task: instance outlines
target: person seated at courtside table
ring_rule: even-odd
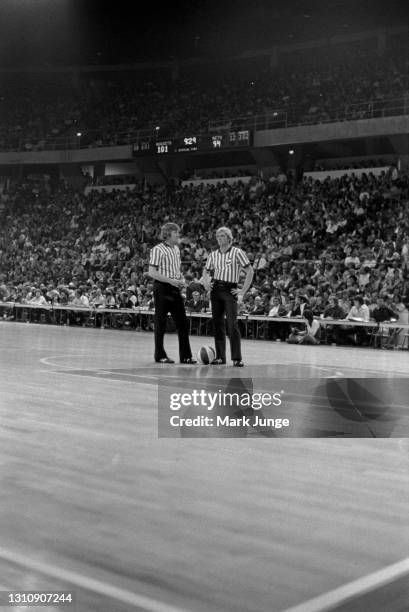
[[[191,298],[186,301],[185,306],[187,313],[205,313],[208,306],[208,302],[201,294],[198,290],[193,290],[191,296]],[[202,334],[207,328],[208,320],[204,320],[198,317],[191,319],[190,328],[190,333]]]
[[[39,307],[49,305],[41,290],[36,288],[35,294],[32,298],[28,300],[28,303]],[[41,320],[41,314],[44,320],[45,321],[44,317],[46,316],[47,312],[46,310],[36,310],[31,313],[31,320],[37,322]]]
[[[266,309],[264,301],[261,296],[256,294],[252,305],[248,310],[249,317],[260,316],[264,316],[266,313]],[[250,320],[249,337],[259,338],[264,337],[265,329],[265,322],[253,321]]]
[[[388,322],[397,322],[400,317],[399,313],[392,308],[387,303],[387,296],[383,295],[379,295],[377,299],[377,303],[376,307],[372,310],[372,317],[377,323]],[[397,344],[399,328],[386,330],[381,325],[378,331],[383,332],[389,335],[391,341],[392,339],[395,345]]]
[[[280,341],[284,341],[288,335],[289,329],[289,324],[280,322],[268,322],[268,339],[273,340]],[[268,313],[268,317],[283,317],[287,316],[287,309],[282,303],[282,299],[277,296],[272,296],[270,300],[270,309]]]
[[[349,326],[340,330],[340,334],[345,341],[354,345],[361,345],[368,344],[368,329],[364,326]],[[370,318],[370,312],[368,307],[364,302],[363,297],[359,295],[354,297],[353,305],[347,315],[346,319],[350,321],[363,322],[369,322]]]
[[[96,287],[96,288],[92,290],[90,299],[89,300],[91,306],[95,308],[102,308],[105,306],[106,302],[104,295],[103,296],[102,291],[100,288]]]
[[[306,295],[298,295],[296,296],[295,297],[294,308],[293,308],[291,316],[303,316],[304,310],[309,308],[309,301]]]
[[[265,306],[263,300],[263,299],[260,295],[256,295],[254,298],[254,303],[252,308],[249,312],[250,316],[261,316],[265,315]]]
[[[315,316],[320,316],[323,314],[325,307],[323,296],[319,295],[311,299],[310,304],[310,308]]]
[[[324,320],[326,319],[344,319],[346,314],[339,304],[339,299],[335,296],[329,296],[328,301],[328,305],[325,309],[323,314],[321,318]],[[334,343],[338,344],[340,340],[339,331],[340,326],[336,325],[325,325],[325,334],[326,342],[330,344]]]
[[[301,344],[318,345],[320,342],[320,336],[321,330],[320,323],[318,319],[314,318],[312,311],[307,309],[308,310],[304,310],[305,326],[305,330],[300,330],[294,327],[292,328],[291,333],[286,342],[296,344]]]
[[[84,289],[81,288],[76,290],[73,298],[69,301],[69,306],[73,306],[76,310],[68,311],[68,321],[70,325],[74,324],[85,325],[85,323],[89,317],[89,313],[86,314],[78,311],[78,309],[85,309],[89,310],[90,308],[89,300]]]
[[[189,312],[194,312],[196,313],[205,312],[208,305],[208,303],[201,295],[199,291],[195,290],[192,293],[192,297],[186,301],[186,310]]]
[[[39,306],[43,305],[47,305],[47,301],[42,293],[40,289],[36,289],[35,294],[31,299],[29,299],[28,303],[33,304],[39,305]]]
[[[387,305],[386,300],[384,295],[380,295],[377,300],[377,304],[376,308],[372,312],[372,317],[375,321],[379,323],[387,321],[397,321],[399,318],[399,313],[395,311],[389,306]]]
[[[105,307],[110,309],[117,308],[117,302],[113,293],[111,289],[106,289],[104,297],[105,301]]]
[[[308,299],[306,295],[295,295],[293,304],[291,310],[290,309],[286,316],[297,317],[302,317],[304,310],[309,308],[309,303]],[[293,326],[300,330],[302,329],[302,325],[295,324]]]

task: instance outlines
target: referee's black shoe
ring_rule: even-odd
[[[188,358],[184,359],[179,363],[189,365],[193,365],[197,364],[197,361],[191,358]]]
[[[234,360],[233,362],[233,366],[236,367],[244,367],[244,364],[242,360]]]
[[[160,359],[154,360],[157,362],[155,363],[170,364],[174,364],[175,362],[175,361],[167,357],[165,357]]]

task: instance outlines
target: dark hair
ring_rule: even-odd
[[[311,325],[313,320],[314,316],[312,311],[308,309],[305,309],[303,313],[304,318],[308,320],[309,325]]]
[[[364,302],[364,301],[362,297],[363,296],[358,295],[353,298],[354,300],[359,302],[361,306]]]

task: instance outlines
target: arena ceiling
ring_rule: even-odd
[[[267,48],[276,45],[393,25],[408,23],[408,4],[403,0],[260,0],[170,0],[162,4],[154,0],[0,0],[0,64],[2,68],[30,65],[103,64],[120,63],[177,58],[231,56],[253,49]]]

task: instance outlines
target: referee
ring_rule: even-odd
[[[155,362],[171,364],[176,363],[167,356],[164,347],[164,338],[168,313],[171,313],[178,332],[180,363],[191,365],[197,363],[192,357],[188,334],[188,322],[181,290],[185,285],[185,281],[181,273],[181,264],[180,251],[178,245],[180,241],[180,227],[174,223],[166,223],[161,229],[161,238],[163,242],[155,246],[150,252],[149,275],[154,281],[154,297],[155,313],[154,318]]]
[[[254,272],[246,253],[239,248],[232,246],[233,238],[230,229],[226,227],[221,227],[215,232],[219,248],[209,254],[203,274],[203,282],[206,290],[211,289],[211,303],[216,352],[216,358],[212,363],[216,365],[226,364],[226,348],[225,315],[227,322],[227,330],[230,340],[231,358],[235,367],[243,367],[241,351],[241,339],[237,319],[237,308],[238,300],[242,300],[249,288],[253,278]],[[242,267],[246,270],[243,288],[239,290],[237,286]]]

